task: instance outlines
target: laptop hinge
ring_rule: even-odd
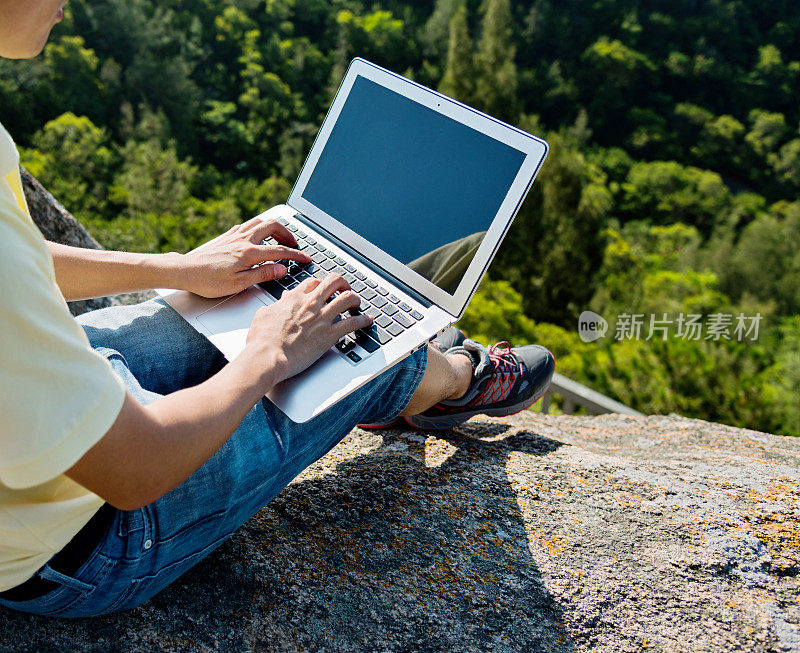
[[[434,303],[384,269],[378,267],[371,261],[358,252],[315,222],[311,221],[308,217],[291,207],[295,212],[295,218],[306,224],[313,229],[321,232],[332,241],[378,275],[387,277],[391,279],[393,283],[425,307],[428,308]]]

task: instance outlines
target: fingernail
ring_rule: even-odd
[[[273,267],[273,273],[276,278],[281,277],[286,275],[288,271],[286,267],[281,264],[275,264],[271,267]]]

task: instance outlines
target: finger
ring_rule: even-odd
[[[343,292],[332,298],[330,302],[325,305],[323,312],[333,320],[336,315],[359,307],[361,302],[360,297],[351,290]]]
[[[248,286],[270,281],[281,278],[287,274],[287,270],[285,266],[281,264],[264,264],[259,266],[237,273],[243,281],[247,282]]]
[[[249,265],[254,265],[266,261],[291,260],[303,263],[310,263],[311,257],[304,253],[294,248],[277,245],[253,245],[246,253],[243,261]]]
[[[252,226],[251,232],[249,236],[252,242],[256,243],[260,243],[268,237],[272,237],[279,243],[293,247],[297,247],[297,242],[295,237],[287,227],[276,221],[272,220],[260,221]]]
[[[318,296],[322,303],[327,302],[335,292],[342,292],[350,290],[350,287],[346,280],[341,276],[337,274],[330,274],[323,280],[317,290]]]
[[[295,290],[302,292],[307,294],[313,291],[320,285],[321,281],[315,278],[309,278],[301,282]]]
[[[245,231],[256,226],[261,223],[264,223],[265,221],[258,217],[254,217],[247,221],[236,226],[240,231]]]
[[[365,315],[359,315],[345,318],[337,322],[332,326],[337,340],[360,329],[368,328],[372,323],[372,317]]]

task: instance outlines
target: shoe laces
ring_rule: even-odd
[[[513,353],[510,345],[507,341],[503,341],[486,349],[492,367],[488,381],[483,390],[472,403],[476,405],[484,405],[501,402],[508,398],[516,382],[523,374],[523,366]]]

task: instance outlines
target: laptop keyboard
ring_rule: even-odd
[[[422,319],[423,315],[315,239],[296,226],[279,217],[278,221],[292,232],[298,243],[298,248],[312,258],[312,262],[307,264],[287,260],[277,261],[287,267],[288,274],[280,279],[258,284],[278,300],[286,290],[294,289],[304,280],[310,278],[324,279],[331,274],[339,274],[350,284],[351,288],[361,299],[360,307],[351,311],[352,315],[364,313],[374,318],[370,328],[357,331],[342,339],[335,345],[335,349],[353,363],[360,363],[363,357],[354,350],[357,345],[367,353],[373,353]],[[263,242],[267,244],[276,242],[270,238]]]

